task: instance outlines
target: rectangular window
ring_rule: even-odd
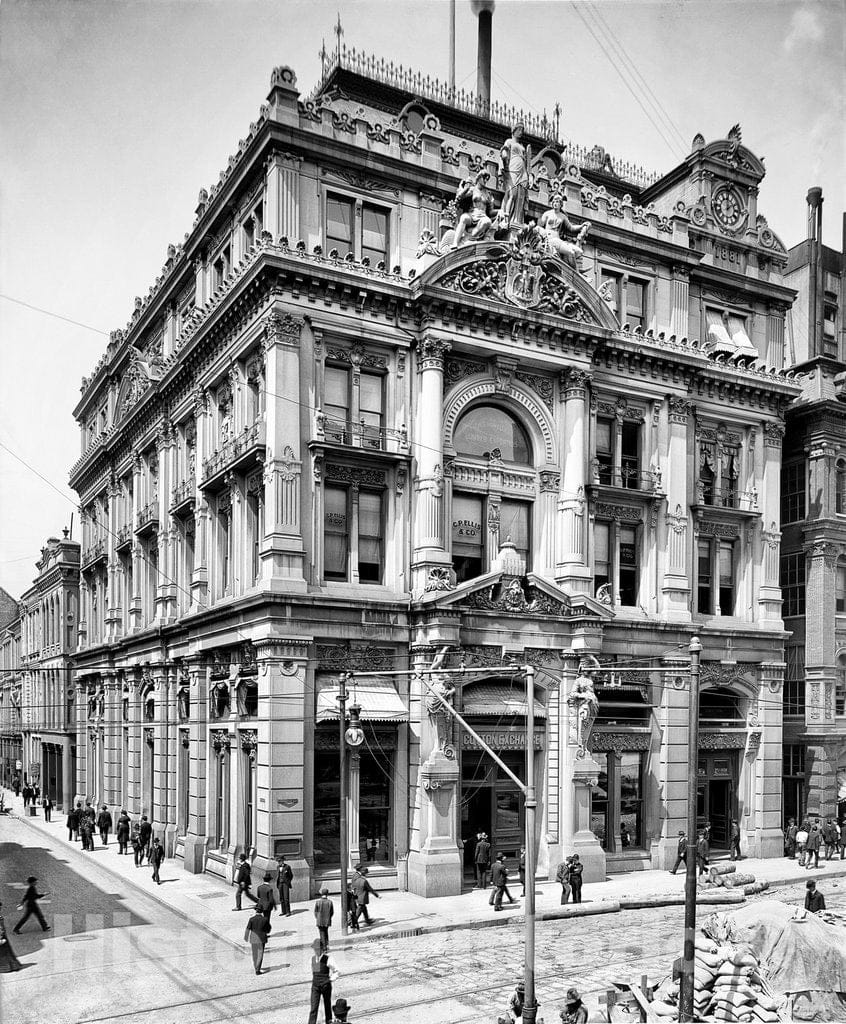
[[[481,497],[456,494],[453,499],[452,512],[452,544],[453,566],[459,583],[480,575],[484,570],[483,501]]]
[[[621,457],[621,481],[623,488],[638,489],[639,485],[639,452],[640,428],[639,424],[632,422],[623,422],[620,435]]]
[[[612,310],[617,318],[620,319],[620,302],[621,276],[610,271],[604,270],[601,272],[600,293]]]
[[[382,546],[383,531],[382,514],[382,497],[380,493],[361,491],[358,500],[358,560],[359,582],[364,583],[380,583],[382,576],[383,555]]]
[[[596,479],[599,484],[637,490],[641,487],[640,466],[640,424],[632,421],[625,421],[619,424],[616,419],[606,418],[597,418],[595,433],[595,467]]]
[[[213,262],[212,267],[212,290],[215,291],[224,283],[229,274],[231,266],[231,245],[226,245],[220,252]]]
[[[631,527],[619,527],[619,604],[625,606],[633,606],[637,604],[638,577],[637,530]]]
[[[596,522],[594,530],[594,594],[598,592],[601,587],[609,585],[611,581],[611,524]]]
[[[804,461],[799,461],[782,466],[781,483],[781,520],[782,524],[797,522],[803,520],[806,514],[806,500],[805,467]]]
[[[363,372],[360,376],[359,395],[359,403],[363,446],[379,449],[383,448],[384,402],[384,380],[383,375]]]
[[[326,246],[327,250],[337,249],[342,258],[354,250],[353,236],[354,202],[336,195],[328,194],[326,202]]]
[[[531,570],[530,506],[528,503],[503,500],[500,505],[500,516],[499,539],[500,545],[508,539],[514,545],[517,554],[525,563],[527,572]]]
[[[835,599],[836,613],[841,614],[846,614],[846,565],[838,564],[836,569],[835,588]]]
[[[643,795],[643,764],[644,754],[640,752],[623,752],[620,759],[619,780],[620,824],[620,845],[622,850],[628,847],[643,848],[643,817],[642,813]]]
[[[349,535],[347,499],[347,490],[343,488],[326,485],[324,489],[324,577],[328,580],[346,580],[348,576]]]
[[[735,591],[734,578],[734,546],[732,542],[720,541],[718,550],[719,594],[718,592],[719,610],[722,615],[734,615],[734,595]]]
[[[783,614],[784,618],[805,615],[805,563],[804,552],[781,554],[780,563],[780,585],[782,590],[783,606]]]
[[[798,645],[790,645],[786,647],[785,656],[786,663],[783,707],[785,716],[804,717],[805,711],[805,685],[804,662],[804,648]]]
[[[846,465],[840,460],[836,466],[835,475],[835,510],[838,515],[846,514]]]
[[[387,263],[388,255],[388,212],[383,209],[364,204],[362,210],[362,225],[361,258],[368,258],[374,267],[381,261]]]
[[[632,329],[639,326],[644,328],[645,322],[645,295],[646,287],[645,283],[630,278],[625,282],[626,304],[626,314],[625,319],[630,325]]]
[[[734,543],[730,541],[718,541],[714,539],[699,539],[697,549],[697,611],[701,614],[735,615],[735,566]]]
[[[324,375],[324,397],[323,410],[327,418],[325,426],[326,437],[341,443],[349,443],[350,401],[350,373],[348,369],[336,366],[326,365]]]
[[[839,666],[835,683],[835,715],[839,717],[846,715],[846,673],[842,667]]]
[[[596,427],[596,457],[598,465],[598,477],[601,484],[609,485],[613,484],[614,457],[613,448],[613,440],[616,430],[616,424],[614,420],[597,418]]]

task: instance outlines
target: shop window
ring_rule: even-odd
[[[367,259],[372,266],[387,265],[389,258],[389,232],[390,212],[388,208],[328,192],[326,199],[326,248],[329,253],[335,248],[342,257],[351,252],[357,261]]]
[[[355,581],[366,584],[381,584],[384,555],[383,493],[328,485],[324,486],[324,578],[328,581]],[[351,580],[353,565],[355,579]]]
[[[499,407],[488,405],[480,405],[473,408],[463,415],[456,426],[453,443],[458,454],[482,459],[499,458],[506,462],[532,466],[532,450],[528,434],[514,416]]]
[[[609,603],[624,606],[636,606],[638,602],[639,553],[638,530],[632,526],[623,526],[615,522],[596,521],[594,528],[594,593],[601,599],[607,598]]]
[[[804,717],[805,711],[805,692],[804,649],[799,645],[793,644],[786,647],[785,656],[786,664],[784,690],[784,715],[794,717]]]
[[[362,749],[359,754],[360,760],[359,857],[362,862],[391,862],[393,858],[392,825],[392,803],[393,751],[381,749],[376,742],[372,742],[369,749]]]
[[[797,522],[803,520],[806,514],[806,500],[805,465],[804,460],[787,464],[782,467],[781,480],[781,520],[782,524]]]
[[[835,715],[839,717],[846,716],[846,653],[841,653],[837,659],[835,678]]]
[[[785,618],[805,615],[805,558],[802,552],[781,554],[780,563],[780,584],[782,592],[783,606],[783,614]]]
[[[485,548],[483,530],[483,499],[480,497],[456,494],[453,498],[452,509],[452,548],[453,566],[459,583],[480,575],[484,572],[485,558]]]
[[[638,751],[624,751],[620,754],[596,752],[592,755],[599,766],[598,782],[591,795],[591,828],[604,850],[611,852],[623,852],[629,849],[645,849],[645,838],[643,826],[643,783],[645,754]]]
[[[700,721],[714,727],[733,728],[743,726],[745,721],[738,696],[728,690],[719,687],[713,689],[703,690],[700,695],[699,706]]]
[[[643,788],[643,754],[638,752],[623,752],[620,759],[620,845],[623,850],[630,846],[637,848],[643,848],[642,822]]]
[[[804,795],[805,779],[805,747],[801,744],[785,744],[783,748],[782,799],[782,808],[783,822],[787,822],[789,818],[793,818],[797,823],[802,821],[805,813]]]
[[[701,538],[697,545],[697,610],[700,614],[713,615],[735,615],[736,568],[734,542],[719,540],[715,538]]]

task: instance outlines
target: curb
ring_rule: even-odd
[[[245,944],[236,942],[221,935],[219,931],[214,929],[174,906],[156,892],[149,891],[134,880],[128,878],[104,862],[97,860],[97,865],[113,878],[117,879],[155,901],[186,922],[199,928],[216,939],[225,943],[241,953],[247,948]],[[13,811],[11,817],[26,824],[41,836],[45,834],[41,828],[33,821],[29,821],[27,817],[18,816],[17,812]],[[82,852],[67,843],[67,849],[71,850],[75,856],[80,857]]]

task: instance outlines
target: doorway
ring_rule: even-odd
[[[462,753],[461,774],[461,836],[464,842],[463,868],[466,877],[473,877],[476,836],[480,832],[486,833],[490,842],[492,861],[500,853],[504,853],[513,869],[516,865],[524,838],[525,823],[524,802],[520,791],[512,779],[483,751],[465,749]],[[508,767],[521,781],[525,779],[525,754],[503,752],[499,754]]]
[[[707,821],[711,824],[710,844],[712,849],[728,849],[730,845],[730,826],[732,818],[736,817],[736,753],[724,750],[711,756],[701,756],[698,761],[697,810],[697,828],[703,827]]]

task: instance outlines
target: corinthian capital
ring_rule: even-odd
[[[421,369],[443,369],[445,356],[451,347],[447,341],[434,337],[426,337],[419,344],[418,349]]]
[[[300,342],[301,332],[304,325],[304,320],[287,313],[281,313],[273,310],[265,319],[264,323],[265,333],[264,348],[268,349],[277,344],[283,344],[298,347]]]

